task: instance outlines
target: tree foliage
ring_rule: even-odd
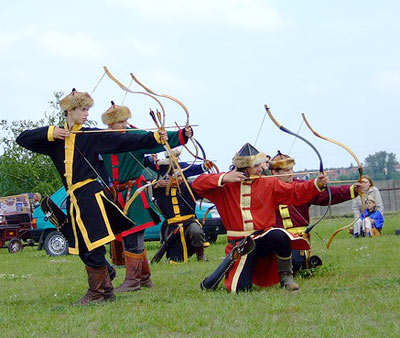
[[[63,111],[59,107],[59,102],[65,93],[61,92],[54,92],[55,99],[49,102],[50,112],[45,112],[43,117],[38,121],[26,120],[11,121],[5,120],[0,120],[0,126],[4,133],[0,139],[3,147],[3,153],[0,157],[0,171],[1,175],[0,184],[0,196],[5,196],[29,192],[39,192],[43,195],[51,194],[63,184],[57,171],[50,158],[40,154],[34,153],[19,146],[15,141],[18,135],[24,130],[42,127],[48,125],[63,125],[65,119]],[[95,125],[95,122],[91,121],[89,125]]]
[[[385,151],[380,151],[370,155],[365,159],[365,173],[371,176],[375,180],[381,180],[396,179],[400,178],[400,174],[396,170],[396,165],[398,165],[398,162],[394,153],[388,153]]]

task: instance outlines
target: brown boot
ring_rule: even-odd
[[[208,262],[208,260],[205,255],[204,252],[204,246],[200,246],[202,247],[194,247],[197,258],[197,262],[198,261]]]
[[[124,292],[135,291],[140,290],[140,284],[142,273],[143,252],[142,254],[136,254],[126,251],[124,253],[125,258],[126,276],[124,282],[117,288],[114,290],[117,292]]]
[[[107,301],[115,301],[116,299],[115,295],[114,294],[114,288],[112,284],[111,278],[108,272],[108,268],[103,282],[104,296],[104,300]]]
[[[281,257],[277,256],[278,266],[278,270],[280,277],[280,283],[282,287],[284,287],[290,291],[300,290],[298,284],[294,282],[293,278],[292,267],[292,257],[291,255],[288,257]]]
[[[84,306],[84,305],[100,303],[105,301],[104,294],[104,281],[107,275],[109,279],[108,271],[106,266],[99,268],[95,269],[90,267],[86,265],[85,267],[88,274],[88,280],[89,288],[85,296],[84,296],[78,301],[74,305]],[[111,285],[111,280],[110,283]]]
[[[146,253],[146,251],[145,249],[143,253],[142,270],[142,274],[140,284],[141,287],[145,287],[152,288],[154,285],[150,278],[151,275],[150,268]]]
[[[110,249],[111,253],[112,263],[117,266],[124,266],[125,262],[124,261],[124,256],[123,243],[117,240],[113,240],[110,244]]]

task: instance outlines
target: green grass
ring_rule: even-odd
[[[218,242],[206,250],[210,263],[197,262],[193,257],[188,264],[172,265],[162,262],[151,267],[155,288],[117,296],[117,302],[97,306],[77,307],[70,305],[86,292],[87,282],[85,270],[79,258],[74,256],[48,257],[44,251],[37,251],[35,247],[27,247],[20,253],[11,255],[6,249],[0,249],[0,337],[226,337],[400,337],[400,273],[399,252],[400,236],[395,235],[394,230],[400,227],[400,214],[387,215],[382,237],[353,239],[345,230],[336,237],[329,251],[316,234],[312,235],[313,253],[321,257],[324,265],[314,270],[312,276],[299,276],[295,278],[301,287],[297,294],[290,293],[276,286],[264,289],[256,288],[252,291],[236,295],[227,293],[222,284],[216,292],[202,292],[198,283],[217,266],[224,256],[225,236],[219,237]],[[348,218],[326,219],[314,229],[327,241],[334,230],[350,222]],[[155,253],[158,243],[146,243],[150,258]],[[124,276],[124,269],[117,269],[117,277],[113,285],[118,286]]]

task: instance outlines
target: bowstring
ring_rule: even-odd
[[[263,125],[265,121],[265,119],[267,112],[265,111],[261,124],[256,137],[255,141],[254,146],[256,146],[258,139],[262,129]]]
[[[121,106],[122,106],[128,93],[126,90],[125,93],[121,102]],[[133,80],[132,77],[128,85],[128,87],[129,89],[132,83]]]
[[[106,74],[106,72],[104,72],[100,79],[96,84],[92,91],[91,91],[90,95],[93,95],[94,92],[102,81],[104,77]]]
[[[296,135],[295,137],[294,135],[293,141],[289,150],[288,155],[290,154],[297,139]],[[300,126],[297,132],[298,135],[300,131],[304,122],[304,121],[302,118]]]

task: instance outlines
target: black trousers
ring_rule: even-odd
[[[106,249],[104,245],[101,246],[89,251],[85,244],[82,236],[80,232],[78,230],[79,252],[79,256],[81,260],[82,260],[84,264],[92,268],[98,268],[103,267],[107,265],[108,266],[109,264],[106,259],[105,257],[106,253]]]
[[[255,263],[257,259],[271,255],[276,255],[280,257],[290,257],[291,253],[291,241],[287,234],[282,231],[277,229],[273,229],[266,234],[255,238],[255,250],[247,255],[245,262],[239,273],[238,279],[235,290],[231,290],[234,292],[250,290],[252,286],[252,279]]]
[[[124,245],[125,250],[129,252],[137,254],[141,254],[144,250],[144,238],[145,230],[141,230],[141,231],[136,232],[123,237]]]

